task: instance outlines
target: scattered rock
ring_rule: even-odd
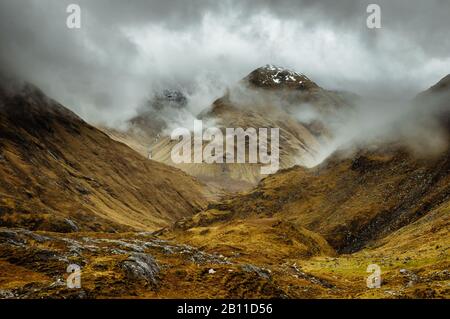
[[[49,288],[60,287],[66,286],[66,282],[62,279],[60,278],[59,277],[56,281],[51,284],[50,284]]]
[[[126,250],[130,250],[136,252],[140,252],[140,253],[144,252],[144,248],[135,244],[131,243],[128,243],[123,241],[117,240],[119,241],[113,241],[116,243],[120,246]]]
[[[20,237],[18,233],[15,231],[7,229],[0,229],[0,243],[5,243],[17,246],[22,246],[26,244],[26,240]]]
[[[441,270],[443,271],[439,271],[433,272],[430,276],[431,280],[436,281],[441,281],[450,280],[450,271],[446,270]]]
[[[74,221],[71,220],[66,218],[65,221],[67,225],[68,225],[72,232],[75,232],[79,231],[79,228]]]
[[[413,286],[415,284],[420,281],[420,278],[413,272],[409,270],[405,269],[400,269],[400,273],[402,274],[406,281],[407,281],[406,286],[409,287]]]
[[[0,290],[0,299],[8,299],[15,298],[16,296],[12,291],[6,290]]]
[[[122,267],[125,271],[128,278],[146,281],[148,284],[156,285],[158,281],[157,277],[160,271],[160,267],[156,261],[151,255],[142,253],[133,253],[127,260],[122,263]]]
[[[40,243],[51,241],[52,241],[52,238],[45,236],[37,234],[34,232],[27,230],[23,230],[21,231],[35,241],[39,242]]]
[[[102,240],[97,240],[97,242],[103,242],[120,246],[123,250],[136,252],[141,253],[145,252],[144,251],[144,248],[136,244],[126,242],[121,240],[101,239]]]
[[[270,278],[270,272],[263,268],[258,267],[250,264],[246,264],[242,266],[241,265],[241,269],[246,272],[253,272],[257,274],[261,278],[269,280]]]

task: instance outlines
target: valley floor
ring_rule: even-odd
[[[77,233],[67,234],[43,232],[34,232],[22,229],[0,228],[0,298],[7,298],[448,298],[450,294],[450,279],[448,254],[449,244],[447,239],[440,245],[423,245],[419,251],[402,250],[397,254],[388,249],[364,249],[356,253],[330,256],[321,254],[307,258],[299,256],[281,256],[273,252],[274,246],[261,251],[247,252],[227,244],[212,246],[205,244],[201,248],[169,239],[162,239],[151,233],[123,233],[117,234],[95,233]],[[369,275],[366,271],[369,264],[378,264],[381,269],[382,284],[380,288],[368,289],[365,281]],[[69,263],[81,266],[81,288],[69,289],[65,281],[69,275],[66,271]],[[162,237],[173,237],[173,234],[166,234]]]

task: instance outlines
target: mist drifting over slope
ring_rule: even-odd
[[[336,121],[318,116],[313,119],[324,121],[329,126],[333,136],[325,143],[321,153],[317,159],[317,165],[337,150],[346,151],[348,156],[360,148],[375,147],[385,144],[394,144],[405,147],[413,153],[419,156],[427,156],[432,157],[445,151],[449,144],[449,131],[440,120],[439,113],[450,111],[449,97],[447,94],[445,105],[443,97],[434,98],[424,101],[393,99],[388,100],[379,98],[361,100],[357,103],[356,108],[343,113],[341,119]]]
[[[156,1],[137,0],[127,3],[120,1],[77,1],[82,11],[82,27],[78,30],[70,30],[65,25],[69,0],[16,1],[5,0],[0,3],[0,37],[2,45],[0,60],[2,69],[18,75],[28,81],[32,82],[91,122],[113,123],[135,114],[136,107],[152,93],[168,86],[181,86],[190,92],[195,110],[208,106],[214,98],[222,95],[225,87],[236,82],[252,70],[267,63],[281,65],[306,74],[325,88],[350,90],[359,94],[411,95],[428,87],[447,73],[450,68],[450,42],[446,35],[450,25],[446,15],[450,10],[450,3],[437,0],[425,3],[421,1],[379,1],[382,11],[382,29],[370,30],[365,26],[367,1],[281,1],[283,5],[269,1]]]
[[[334,136],[321,157],[346,144],[388,140],[393,136],[403,136],[421,148],[439,149],[442,141],[440,130],[432,117],[409,102],[419,92],[431,86],[450,71],[450,41],[448,37],[450,2],[436,0],[424,2],[419,0],[377,1],[382,10],[382,29],[368,29],[366,24],[368,0],[320,1],[219,1],[150,1],[138,0],[127,2],[117,0],[77,1],[81,8],[82,28],[73,30],[66,27],[66,7],[74,1],[33,0],[3,0],[0,4],[0,70],[34,84],[90,122],[123,128],[123,123],[142,111],[142,106],[156,93],[168,88],[176,88],[186,96],[188,102],[184,111],[161,114],[169,123],[168,127],[186,126],[229,88],[253,70],[268,63],[288,68],[305,74],[323,88],[353,92],[361,96],[355,110],[339,119],[333,118],[321,119],[331,127]],[[317,116],[309,105],[300,105],[297,116],[304,121],[313,121]]]

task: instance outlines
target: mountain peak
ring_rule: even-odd
[[[10,118],[16,122],[25,125],[37,124],[37,121],[47,125],[49,120],[58,118],[60,120],[69,121],[83,121],[77,115],[70,110],[60,104],[47,96],[39,87],[27,82],[12,81],[7,83],[0,81],[0,113]]]
[[[447,74],[435,84],[433,85],[428,89],[418,94],[418,97],[425,96],[426,96],[430,94],[443,94],[441,93],[448,94],[449,91],[450,93],[450,74]]]
[[[440,80],[427,91],[436,92],[446,91],[450,89],[450,74],[448,74]]]
[[[170,89],[166,89],[161,92],[156,94],[155,94],[154,98],[149,102],[155,109],[160,110],[167,106],[179,109],[184,108],[187,104],[187,98],[181,91],[177,90]]]
[[[310,80],[306,75],[284,68],[270,64],[268,64],[251,72],[244,80],[248,82],[252,85],[256,87],[264,88],[269,89],[290,89],[305,90],[319,87],[318,85]]]

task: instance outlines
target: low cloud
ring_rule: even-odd
[[[450,114],[449,95],[445,99],[441,96],[431,96],[426,99],[405,100],[376,98],[368,99],[359,99],[354,109],[350,109],[342,113],[341,121],[327,122],[330,118],[324,118],[319,115],[314,119],[326,122],[326,126],[330,128],[331,138],[325,142],[316,163],[320,163],[336,151],[345,151],[350,152],[358,149],[390,144],[402,145],[418,156],[425,156],[430,157],[441,154],[449,145],[449,132],[445,123],[441,121],[440,114]]]
[[[369,31],[365,25],[367,1],[261,1],[154,1],[137,0],[129,2],[115,0],[77,1],[82,10],[82,28],[77,30],[66,29],[67,6],[73,0],[21,0],[3,0],[0,4],[0,68],[2,72],[14,74],[36,85],[90,122],[115,125],[137,114],[138,107],[151,95],[167,87],[181,87],[190,97],[189,111],[194,115],[207,107],[231,85],[259,66],[270,63],[286,67],[304,73],[323,87],[352,91],[362,95],[409,97],[426,88],[450,71],[450,41],[448,37],[450,2],[437,0],[431,1],[378,1],[382,9],[382,29]]]

